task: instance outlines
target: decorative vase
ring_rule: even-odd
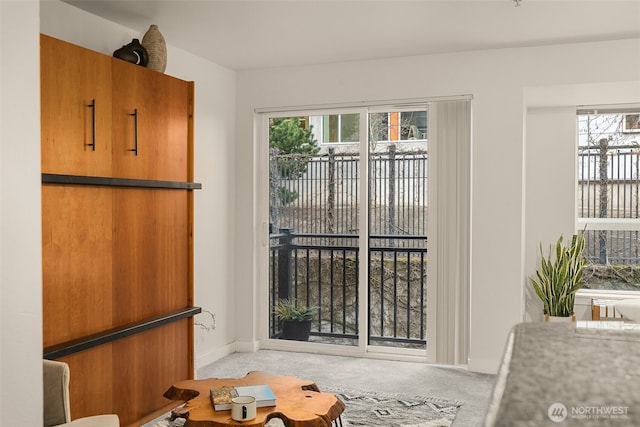
[[[125,45],[113,52],[113,57],[135,64],[142,66],[147,66],[148,60],[148,54],[146,50],[140,43],[138,39],[133,39],[129,44]]]
[[[165,39],[158,29],[158,25],[151,25],[148,30],[144,35],[142,39],[142,45],[147,51],[149,58],[147,68],[163,73],[166,68],[167,59],[166,44]]]

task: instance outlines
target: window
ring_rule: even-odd
[[[399,111],[379,113],[372,113],[370,117],[370,139],[375,142],[406,142],[423,141],[427,139],[427,112],[422,110],[414,111]],[[315,139],[323,144],[351,144],[358,143],[359,115],[355,114],[333,114],[307,117]]]
[[[359,114],[332,114],[334,115],[310,116],[310,122],[315,124],[315,134],[318,140],[324,143],[355,143],[359,141]],[[320,135],[318,135],[318,130],[321,130]]]
[[[640,133],[640,114],[625,114],[623,122],[623,132],[628,133]]]
[[[587,247],[584,254],[592,265],[585,277],[587,283],[585,287],[591,289],[620,290],[640,290],[640,134],[628,132],[629,117],[638,115],[615,111],[594,111],[578,111],[577,218],[578,227],[586,229]]]
[[[427,126],[427,118],[426,111],[409,111],[409,112],[400,112],[401,140],[417,140],[426,138]]]
[[[427,139],[427,111],[421,110],[416,111],[405,111],[373,114],[370,120],[372,124],[371,125],[372,136],[375,141],[390,141],[407,142]]]

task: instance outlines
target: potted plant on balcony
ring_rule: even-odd
[[[583,270],[586,263],[583,253],[585,246],[584,231],[573,236],[569,245],[564,246],[562,235],[558,239],[548,257],[543,256],[542,243],[540,247],[541,263],[534,277],[529,278],[535,292],[542,302],[544,307],[545,320],[555,321],[560,318],[575,319],[574,304],[576,292],[584,285],[583,276]]]
[[[298,304],[295,299],[279,299],[275,307],[275,313],[277,318],[281,321],[282,329],[282,333],[281,338],[291,340],[304,341],[308,341],[315,307],[310,307],[303,304]]]

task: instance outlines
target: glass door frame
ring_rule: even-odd
[[[257,153],[258,177],[255,192],[257,223],[261,225],[254,240],[258,268],[255,287],[257,296],[254,306],[258,315],[257,326],[260,348],[364,357],[389,358],[425,362],[435,361],[435,336],[429,336],[432,322],[427,321],[427,336],[429,340],[426,350],[398,348],[368,344],[369,330],[368,318],[369,254],[369,114],[393,111],[414,111],[418,109],[428,109],[428,102],[423,99],[418,102],[403,101],[400,106],[393,102],[384,102],[363,106],[343,106],[334,108],[312,107],[258,111],[254,114],[254,141]],[[361,137],[358,145],[360,157],[358,196],[359,205],[367,208],[359,210],[358,239],[360,267],[367,266],[358,270],[358,290],[360,297],[358,301],[358,346],[307,342],[289,341],[270,338],[269,287],[264,285],[269,283],[269,174],[269,118],[342,114],[360,114],[359,129]],[[431,281],[427,280],[427,294],[430,294]],[[435,319],[435,313],[429,313],[429,319]],[[430,310],[436,310],[435,304]],[[430,238],[430,248],[433,243]]]
[[[428,112],[428,102],[423,100],[417,102],[389,103],[383,103],[366,107],[366,142],[361,145],[361,157],[366,163],[366,177],[361,179],[366,179],[366,190],[362,189],[364,199],[360,199],[364,206],[369,206],[370,174],[370,149],[369,118],[371,114],[391,112],[406,112],[423,110]],[[363,351],[373,356],[377,355],[382,357],[389,355],[423,361],[435,361],[435,339],[430,336],[430,322],[426,320],[427,327],[426,336],[428,341],[425,349],[412,349],[378,345],[366,343]],[[365,271],[365,277],[361,281],[361,295],[368,295],[369,288],[370,258],[371,253],[369,243],[370,209],[365,209],[365,220],[367,226],[366,235],[360,235],[361,240],[366,240],[367,267]],[[425,298],[431,294],[432,281],[427,279]],[[432,313],[427,311],[429,319],[435,319],[435,312],[438,308],[433,304]],[[369,326],[367,322],[367,328],[362,336],[369,340]],[[430,191],[428,191],[427,207],[430,203]],[[430,155],[427,160],[428,165],[431,161]],[[429,174],[427,182],[433,179]],[[367,309],[370,307],[367,300]],[[429,165],[426,170],[430,170]]]

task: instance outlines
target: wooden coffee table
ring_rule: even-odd
[[[330,427],[333,421],[338,419],[345,408],[343,402],[333,394],[320,392],[317,386],[312,381],[302,380],[292,376],[279,376],[259,371],[254,371],[241,378],[214,378],[199,380],[187,380],[175,384],[165,392],[164,397],[173,400],[187,401],[183,407],[173,413],[177,416],[186,417],[185,427],[220,427],[238,425],[250,427],[261,427],[272,418],[280,418],[286,427]],[[230,386],[256,385],[269,383],[276,397],[276,406],[257,408],[257,415],[255,419],[242,422],[231,420],[231,410],[215,411],[210,399],[210,389],[214,387]]]

